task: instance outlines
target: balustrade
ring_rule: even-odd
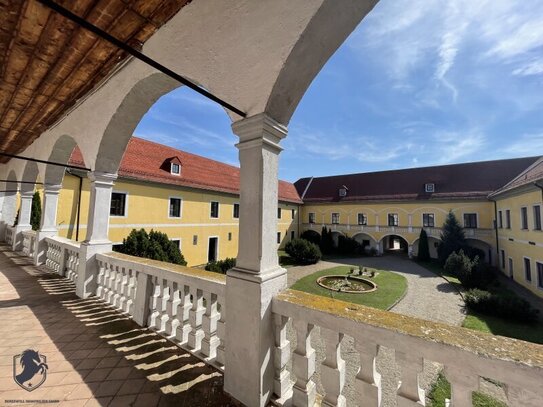
[[[32,257],[34,256],[36,241],[36,232],[32,230],[27,230],[22,232],[23,238],[23,247],[22,251],[25,256]]]

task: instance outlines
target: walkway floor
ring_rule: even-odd
[[[0,311],[2,327],[0,331],[0,405],[21,405],[21,400],[29,400],[28,405],[43,405],[47,399],[47,405],[74,406],[230,406],[237,405],[222,391],[223,379],[222,374],[151,331],[140,327],[121,313],[95,300],[82,300],[75,296],[74,286],[70,281],[44,269],[32,266],[28,259],[8,250],[6,246],[0,246]],[[46,382],[30,393],[18,386],[13,379],[13,357],[26,349],[33,349],[46,356],[48,368]]]
[[[373,268],[393,271],[407,278],[408,288],[407,293],[403,299],[391,309],[391,311],[420,318],[459,326],[463,320],[463,303],[460,296],[449,283],[416,263],[400,255],[388,255],[381,257],[362,257],[322,261],[312,266],[294,267],[288,268],[288,281],[289,287],[301,278],[317,271],[341,265],[360,265]],[[389,348],[381,347],[377,359],[377,370],[381,373],[383,394],[382,407],[396,407],[395,395],[397,384],[400,377],[399,367],[395,364],[394,350]],[[354,378],[359,361],[351,338],[346,337],[342,344],[342,356],[346,363],[347,368],[346,395],[349,405],[356,405],[357,397],[354,386]],[[424,372],[420,377],[422,387],[427,390],[436,378],[441,366],[430,361],[424,361]],[[316,354],[319,361],[324,359],[324,347],[319,337],[315,339]],[[289,339],[295,344],[296,339],[293,331],[290,331]],[[315,379],[319,381],[319,370]]]

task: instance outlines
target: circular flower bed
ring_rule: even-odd
[[[346,293],[359,294],[373,292],[377,290],[377,285],[372,281],[359,277],[336,275],[320,276],[316,282],[320,286],[333,291]]]

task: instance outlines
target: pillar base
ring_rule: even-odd
[[[77,296],[84,299],[96,294],[98,270],[98,265],[96,261],[96,254],[108,252],[112,251],[112,244],[110,241],[90,242],[85,241],[81,243],[79,253],[79,262],[78,279],[76,285],[76,292]]]
[[[13,239],[12,250],[15,251],[22,251],[23,249],[23,237],[22,233],[25,231],[31,230],[32,226],[29,224],[19,224],[15,226],[13,233]]]
[[[56,229],[52,230],[41,230],[37,231],[36,236],[35,248],[34,255],[34,265],[38,266],[45,263],[47,251],[47,244],[45,240],[46,236],[47,237],[57,236],[57,230]]]
[[[272,300],[275,294],[287,288],[287,275],[285,269],[278,267],[272,271],[263,274],[235,268],[227,272],[226,295],[228,302],[228,310],[226,324],[226,363],[227,369],[225,373],[224,390],[236,399],[248,406],[266,406],[273,392],[274,373],[273,362],[273,353],[275,344],[272,308]]]

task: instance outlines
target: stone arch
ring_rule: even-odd
[[[428,236],[428,243],[430,256],[433,260],[438,258],[437,246],[441,241],[439,237],[433,236]],[[412,243],[413,251],[413,256],[417,256],[418,255],[419,243],[420,238],[418,238]]]
[[[31,161],[26,161],[21,181],[30,182],[36,182],[39,176],[39,172],[38,163]],[[35,191],[35,184],[27,183],[21,183],[20,189],[21,193],[29,193]]]
[[[2,207],[2,218],[4,222],[8,225],[13,225],[16,216],[17,208],[17,197],[18,183],[16,174],[14,170],[11,170],[8,175],[6,179],[8,180],[5,184],[5,190],[8,192],[4,192],[3,202]]]
[[[377,249],[378,241],[371,234],[363,232],[358,232],[352,236],[352,238],[362,245],[364,250],[368,251],[371,247]]]
[[[409,247],[409,242],[407,238],[399,234],[389,233],[382,236],[379,242],[384,252],[403,252],[408,253]]]
[[[339,243],[339,235],[346,236],[344,232],[337,230],[333,230],[331,231],[331,235],[334,245],[334,247],[337,247]]]
[[[58,138],[53,147],[48,159],[50,161],[64,164],[68,163],[77,144],[74,138],[68,135],[63,135]],[[46,167],[44,180],[45,184],[56,185],[62,184],[63,179],[65,172],[65,167],[53,165],[49,165]]]
[[[492,245],[485,241],[479,239],[473,238],[467,238],[466,241],[467,245],[483,251],[485,255],[484,258],[484,262],[491,264],[493,264],[495,260],[493,255],[492,254],[493,250],[492,249]]]
[[[303,232],[301,236],[301,237],[318,245],[320,245],[321,238],[321,234],[317,231],[313,229],[308,229],[304,231]]]

